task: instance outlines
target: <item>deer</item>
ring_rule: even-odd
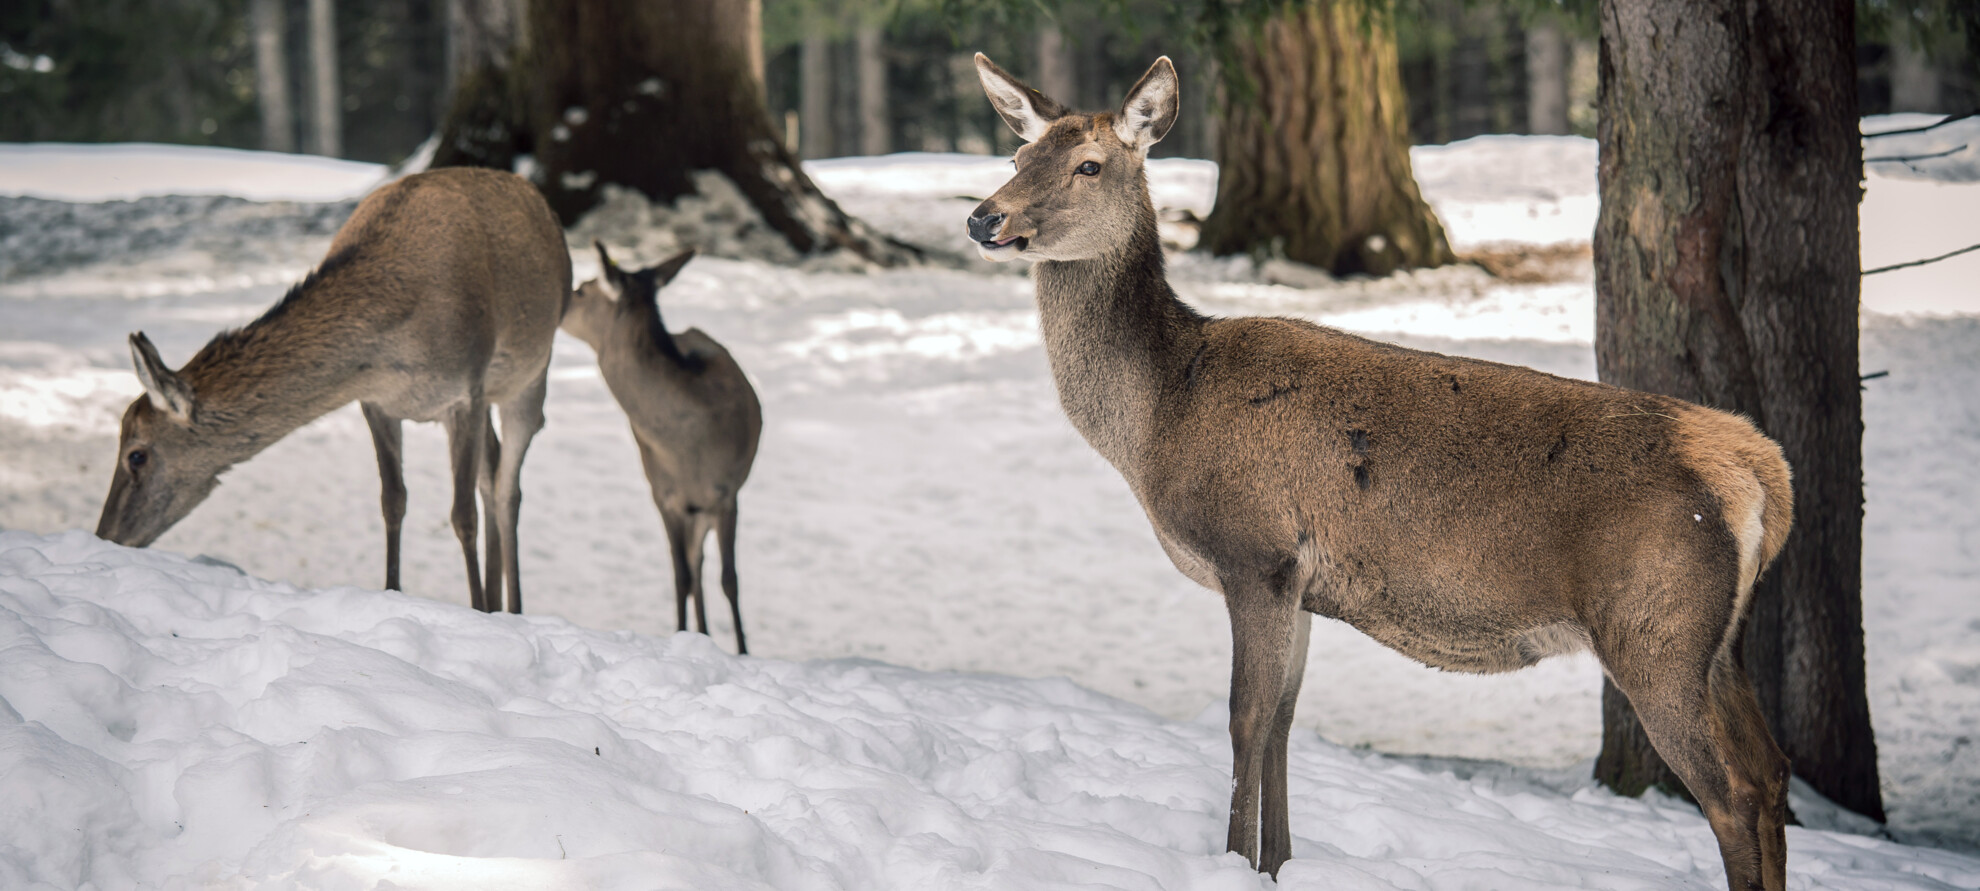
[[[657,297],[696,254],[690,248],[652,267],[629,272],[616,265],[603,243],[594,241],[602,275],[583,284],[571,297],[561,328],[589,345],[596,354],[602,378],[628,418],[669,545],[675,584],[678,630],[688,630],[688,601],[692,598],[700,634],[710,633],[703,592],[702,556],[708,533],[715,533],[723,568],[720,583],[731,609],[738,654],[748,654],[740,609],[735,552],[738,493],[750,473],[762,430],[761,405],[745,373],[721,344],[696,327],[675,336],[666,329]]]
[[[122,414],[118,460],[95,534],[123,546],[146,547],[196,508],[216,488],[221,474],[311,421],[353,401],[359,402],[376,450],[386,540],[385,588],[400,590],[401,531],[407,496],[402,470],[402,421],[441,422],[447,433],[453,485],[451,524],[463,550],[471,605],[487,613],[506,609],[522,612],[517,539],[521,466],[532,438],[542,427],[548,364],[571,284],[571,260],[558,220],[532,184],[508,172],[451,167],[404,177],[370,193],[336,234],[323,261],[268,311],[243,327],[218,334],[175,372],[141,330],[128,337],[136,372],[144,391]],[[477,492],[488,515],[485,580],[477,565]],[[501,413],[500,439],[491,421],[491,407]]]
[[[1204,316],[1168,286],[1145,169],[1146,155],[1178,119],[1178,77],[1168,57],[1158,59],[1113,112],[1075,113],[976,54],[981,83],[997,113],[1022,138],[1012,178],[967,217],[966,233],[986,260],[1029,260],[1045,351],[1063,410],[1080,435],[1125,478],[1174,567],[1226,601],[1233,644],[1229,724],[1234,768],[1226,847],[1274,877],[1291,855],[1286,752],[1315,614],[1346,622],[1391,648],[1435,669],[1480,673],[1513,671],[1562,652],[1590,650],[1639,715],[1653,745],[1694,794],[1719,843],[1730,889],[1780,891],[1785,882],[1787,761],[1771,736],[1734,648],[1756,579],[1779,552],[1793,522],[1790,471],[1779,447],[1743,417],[1678,400],[1514,366],[1402,348],[1296,319]]]

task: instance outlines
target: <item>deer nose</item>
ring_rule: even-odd
[[[999,212],[986,213],[980,213],[969,218],[967,224],[969,234],[972,239],[979,242],[987,242],[994,241],[1001,227],[1007,218],[1005,214]]]

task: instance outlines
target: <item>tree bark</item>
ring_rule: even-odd
[[[860,154],[870,156],[887,154],[892,151],[892,137],[887,104],[887,63],[882,29],[878,25],[864,24],[856,32],[860,134],[859,139]]]
[[[819,192],[781,142],[765,110],[759,65],[760,14],[754,3],[725,0],[686,0],[629,6],[605,0],[518,0],[522,13],[502,51],[481,52],[472,45],[465,52],[435,165],[464,164],[511,169],[520,154],[533,154],[537,184],[567,226],[597,204],[609,183],[634,189],[663,204],[695,192],[694,171],[712,170],[727,176],[771,228],[803,255],[846,249],[879,266],[917,261],[919,251],[871,231]],[[475,7],[501,7],[512,0],[459,0],[471,14]],[[482,33],[489,48],[501,43],[500,27]]]
[[[1601,5],[1600,215],[1595,236],[1598,371],[1602,380],[1745,414],[1780,443],[1795,473],[1795,529],[1771,571],[1758,583],[1739,647],[1775,735],[1799,774],[1832,800],[1876,819],[1883,819],[1864,683],[1860,599],[1861,429],[1857,358],[1859,141],[1856,135],[1853,8],[1847,0],[1684,0],[1657,4],[1607,0]],[[1645,739],[1624,696],[1605,682],[1603,746],[1596,777],[1625,795],[1653,786],[1683,789]]]
[[[294,152],[296,148],[294,110],[290,86],[286,45],[287,25],[285,3],[281,0],[253,0],[250,11],[256,61],[256,91],[262,126],[262,147],[267,151]]]
[[[311,79],[310,150],[316,154],[331,157],[342,156],[342,99],[339,81],[338,51],[334,0],[308,0],[308,39]]]
[[[1443,228],[1418,192],[1408,156],[1407,114],[1394,36],[1385,19],[1354,3],[1311,2],[1292,5],[1266,23],[1256,39],[1238,48],[1238,82],[1223,107],[1219,130],[1220,173],[1216,206],[1203,228],[1201,245],[1216,254],[1282,252],[1286,258],[1340,273],[1386,274],[1400,268],[1441,265],[1453,259]]]

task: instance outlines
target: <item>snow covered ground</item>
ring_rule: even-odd
[[[559,339],[544,430],[526,466],[522,540],[528,619],[469,613],[447,512],[440,430],[408,427],[407,597],[379,593],[382,536],[368,436],[355,408],[330,414],[233,471],[211,499],[145,554],[42,533],[91,528],[108,481],[118,415],[135,392],[122,335],[143,328],[176,365],[221,327],[251,320],[313,263],[364,183],[354,170],[338,191],[222,197],[207,172],[129,194],[94,182],[86,164],[69,172],[66,199],[0,197],[0,530],[0,602],[0,776],[31,794],[0,804],[0,885],[182,879],[188,886],[279,875],[307,887],[330,873],[409,886],[964,887],[1256,887],[1238,863],[1219,854],[1229,761],[1219,715],[1230,658],[1221,604],[1168,567],[1124,485],[1062,419],[1047,376],[1027,280],[1000,266],[855,274],[792,270],[746,259],[699,258],[662,297],[671,323],[720,337],[751,373],[766,404],[764,446],[742,502],[742,600],[757,658],[735,661],[698,636],[675,637],[664,545],[629,436],[582,343]],[[1581,656],[1490,679],[1432,672],[1332,623],[1316,625],[1294,768],[1295,856],[1282,883],[1334,887],[1656,887],[1717,885],[1717,856],[1696,813],[1666,801],[1616,800],[1584,781],[1599,729],[1597,668]],[[1980,500],[1980,255],[1866,279],[1863,369],[1892,371],[1866,391],[1866,623],[1872,702],[1893,832],[1899,840],[1980,850]],[[1213,312],[1296,314],[1415,345],[1592,377],[1592,292],[1585,260],[1563,280],[1513,285],[1464,266],[1364,282],[1184,255],[1173,272],[1184,295]],[[1496,137],[1415,151],[1419,176],[1461,250],[1584,242],[1594,216],[1593,147],[1587,140]],[[996,159],[914,155],[812,164],[813,176],[851,211],[902,238],[955,246],[962,217],[1009,169]],[[1873,166],[1863,213],[1865,265],[1919,258],[1980,241],[1979,186],[1921,162],[1902,179]],[[1980,887],[1980,860],[1795,829],[1793,887]],[[1207,212],[1215,168],[1182,160],[1154,168],[1162,204]],[[0,196],[49,195],[33,170],[1,147]]]

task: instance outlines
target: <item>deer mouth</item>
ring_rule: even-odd
[[[981,240],[977,242],[980,252],[986,259],[997,260],[1009,259],[1024,251],[1028,247],[1029,239],[1025,236],[1013,236],[996,240]]]

